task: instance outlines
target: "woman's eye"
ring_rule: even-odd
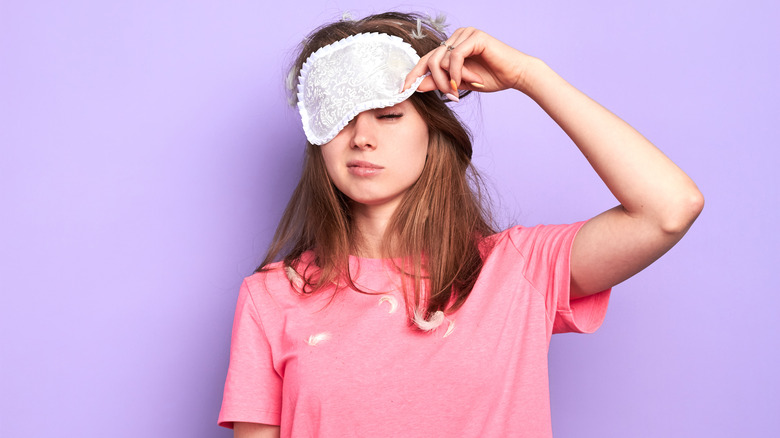
[[[379,116],[378,118],[381,119],[393,119],[402,117],[402,114],[398,113],[393,113],[391,114],[384,114]]]

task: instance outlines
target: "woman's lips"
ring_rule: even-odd
[[[349,172],[354,175],[364,177],[376,175],[384,169],[384,167],[369,162],[357,160],[352,160],[347,163],[347,167]]]

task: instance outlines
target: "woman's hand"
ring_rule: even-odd
[[[524,91],[524,73],[528,64],[533,58],[511,47],[480,30],[470,27],[458,29],[438,48],[423,56],[405,80],[404,89],[408,88],[416,78],[430,72],[430,76],[425,78],[418,89],[421,93],[438,89],[443,93],[457,95],[457,89],[491,92],[512,88]]]

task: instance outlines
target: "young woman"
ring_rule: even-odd
[[[298,104],[308,142],[303,173],[264,262],[241,287],[233,330],[231,358],[219,423],[234,428],[236,437],[293,436],[551,436],[546,353],[552,332],[593,332],[603,320],[611,287],[639,272],[671,248],[684,235],[703,207],[703,197],[689,177],[633,128],[567,83],[542,61],[521,52],[476,29],[463,27],[447,37],[436,29],[438,23],[413,14],[388,13],[324,26],[307,37],[294,68]],[[470,164],[470,136],[446,104],[468,91],[493,92],[514,89],[532,98],[571,138],[621,204],[583,223],[557,226],[515,227],[496,233],[480,200],[477,178]]]

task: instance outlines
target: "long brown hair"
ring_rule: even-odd
[[[413,300],[404,293],[410,318],[419,306],[425,319],[435,311],[454,312],[464,303],[475,283],[483,265],[479,245],[483,238],[494,233],[483,198],[485,194],[478,174],[471,164],[472,145],[469,133],[453,111],[434,92],[414,93],[410,100],[427,124],[429,132],[428,156],[420,177],[404,196],[386,229],[382,249],[384,257],[404,260],[401,266],[395,266],[413,285]],[[285,210],[266,257],[256,271],[268,270],[270,264],[281,258],[292,283],[298,282],[302,293],[314,293],[336,284],[345,284],[360,292],[349,274],[349,255],[359,247],[360,237],[353,227],[350,200],[334,186],[326,170],[320,147],[307,142],[302,176]],[[305,60],[318,48],[355,34],[369,32],[380,32],[400,37],[410,44],[421,56],[438,47],[447,37],[432,26],[428,18],[417,14],[389,12],[354,21],[346,20],[319,27],[305,39],[291,71],[296,75]],[[301,257],[309,251],[314,259],[301,263]]]

